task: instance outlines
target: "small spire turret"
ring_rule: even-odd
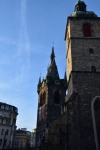
[[[41,77],[40,75],[38,84],[40,85],[41,83]]]
[[[55,58],[54,47],[52,47],[52,52],[50,58],[51,56],[51,60],[52,62]]]
[[[65,70],[64,79],[65,80],[67,81],[66,71]]]
[[[39,91],[41,84],[41,77],[40,75],[37,87],[37,91]]]

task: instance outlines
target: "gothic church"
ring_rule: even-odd
[[[62,150],[100,150],[100,18],[92,11],[87,11],[87,8],[85,2],[79,0],[75,6],[74,12],[68,17],[66,26],[65,37],[66,42],[67,46],[67,52],[66,50],[67,55],[66,59],[67,69],[67,78],[61,79],[60,80],[55,61],[54,48],[52,49],[51,60],[50,66],[49,66],[47,75],[45,80],[41,81],[39,80],[38,88],[39,100],[38,106],[37,129],[37,134],[40,138],[44,136],[45,138],[46,144],[44,144],[46,149],[55,150],[55,149]],[[45,115],[40,120],[40,110],[44,108],[41,107],[45,107]],[[65,96],[66,92],[66,87],[69,93]],[[47,131],[47,135],[43,132]]]

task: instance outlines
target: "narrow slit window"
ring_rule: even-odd
[[[94,54],[94,52],[93,48],[89,48],[89,53]]]
[[[92,72],[96,72],[96,67],[95,66],[91,66],[91,70]]]

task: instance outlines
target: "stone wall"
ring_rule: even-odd
[[[68,138],[67,143],[68,141],[68,146],[69,146],[71,150],[81,149],[82,150],[86,149],[87,150],[95,150],[96,148],[94,136],[93,123],[92,112],[91,108],[91,104],[95,96],[100,96],[100,73],[98,72],[94,73],[90,72],[83,73],[85,72],[72,72],[71,79],[72,77],[73,91],[77,91],[78,95],[78,97],[70,99],[69,100],[67,103],[67,113],[68,125],[67,123]],[[98,123],[97,126],[100,126]]]

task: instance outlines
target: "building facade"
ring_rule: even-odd
[[[30,142],[31,148],[34,148],[35,147],[36,137],[36,129],[32,129],[31,136],[31,138]]]
[[[55,82],[51,82],[51,76],[47,76],[46,80],[39,82],[38,91],[39,96],[38,107],[38,121],[39,121],[40,111],[43,104],[47,104],[46,115],[46,124],[49,123],[49,126],[47,126],[48,132],[48,142],[42,145],[42,150],[46,149],[47,150],[56,150],[54,149],[63,150],[100,150],[100,18],[92,11],[87,11],[87,7],[84,1],[79,0],[75,6],[74,12],[68,17],[66,27],[65,36],[67,51],[66,50],[67,55],[66,59],[67,73],[67,80],[64,82],[66,86],[64,84],[61,86],[60,80],[56,79]],[[64,91],[62,102],[59,106],[56,103],[57,108],[56,110],[55,103],[52,103],[54,99],[53,94],[52,94],[55,88],[63,93]],[[45,125],[41,122],[37,122],[37,131],[40,131],[42,136]],[[48,91],[46,97],[45,101],[43,102],[45,95],[42,100],[41,95],[42,91]],[[52,70],[50,65],[48,69],[48,74]],[[66,87],[68,88],[68,94],[65,96]],[[54,84],[56,81],[60,83],[55,86]],[[48,90],[43,90],[45,86]],[[36,133],[41,137],[39,132]],[[51,63],[52,61],[52,54],[51,56]],[[50,80],[50,86],[48,83]],[[59,95],[57,92],[57,96]],[[59,111],[59,115],[57,114]],[[60,89],[62,87],[62,91],[61,89]],[[57,98],[58,101],[58,97]]]
[[[20,150],[18,149],[25,150],[31,149],[30,144],[31,135],[26,131],[18,129],[18,130],[15,131],[14,139],[13,148],[14,149],[18,150],[16,149]]]
[[[67,149],[74,150],[98,150],[100,149],[99,144],[100,146],[100,18],[92,11],[87,11],[86,4],[82,1],[79,0],[76,4],[75,6],[74,13],[72,13],[72,15],[68,17],[67,22],[65,36],[65,38],[67,46],[67,61],[66,59],[67,64],[68,74],[67,73],[68,87],[68,93],[66,101],[67,111]]]
[[[12,148],[13,139],[14,133],[16,129],[16,121],[18,113],[18,109],[14,106],[4,103],[0,102],[0,149],[8,149]]]
[[[66,78],[60,79],[57,66],[55,60],[54,47],[52,47],[52,52],[50,58],[50,64],[47,70],[47,73],[46,78],[41,81],[41,79],[39,79],[38,88],[37,86],[38,96],[38,105],[37,120],[36,137],[36,145],[38,145],[43,142],[48,140],[48,127],[49,123],[55,120],[61,113],[61,105],[64,101],[64,100],[66,93]]]

